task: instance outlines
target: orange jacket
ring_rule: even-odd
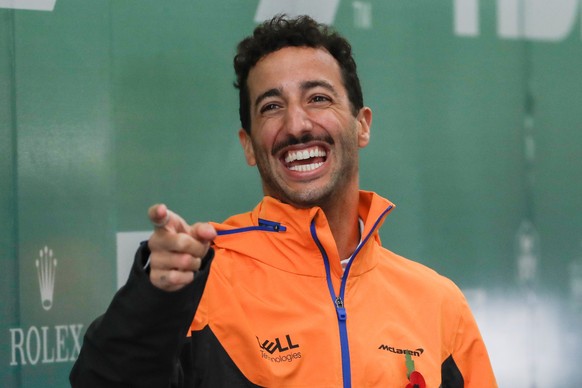
[[[222,224],[214,224],[219,234],[214,243],[215,254],[201,300],[190,328],[194,362],[208,354],[211,346],[221,346],[227,354],[228,363],[241,372],[245,380],[259,386],[276,387],[406,387],[411,366],[424,377],[427,387],[497,387],[485,347],[466,300],[453,282],[422,265],[399,256],[381,246],[378,230],[393,205],[374,193],[361,191],[360,195],[359,214],[364,223],[362,242],[344,273],[336,246],[324,213],[320,208],[296,209],[267,196],[252,212],[232,217]],[[213,339],[209,346],[208,332]],[[211,360],[204,363],[207,367],[212,364]]]

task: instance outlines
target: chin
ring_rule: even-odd
[[[289,203],[297,207],[308,208],[317,206],[321,207],[327,203],[329,203],[334,197],[334,190],[323,190],[321,189],[315,190],[305,190],[300,192],[286,193],[286,197]]]

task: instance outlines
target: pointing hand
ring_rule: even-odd
[[[150,259],[150,281],[157,287],[166,291],[177,291],[193,281],[195,272],[200,268],[202,259],[206,254],[216,235],[214,227],[207,223],[196,223],[192,225],[187,224],[182,217],[171,211],[163,204],[156,204],[149,208],[148,215],[154,227],[154,231],[148,243],[151,252]]]

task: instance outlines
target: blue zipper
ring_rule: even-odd
[[[375,222],[371,230],[361,242],[352,255],[352,259],[349,262],[344,271],[340,286],[340,294],[336,295],[331,277],[331,270],[329,258],[317,235],[315,225],[315,220],[312,220],[310,227],[311,234],[323,257],[326,274],[327,283],[331,298],[335,306],[338,319],[342,360],[342,375],[345,388],[351,388],[351,370],[350,355],[347,328],[347,313],[344,305],[345,289],[349,272],[352,264],[356,256],[372,235],[385,215],[393,208],[393,204],[386,209],[382,213]]]
[[[331,271],[329,258],[316,233],[315,220],[312,220],[310,228],[311,234],[323,257],[326,274],[327,283],[331,298],[335,306],[338,319],[342,364],[342,372],[344,387],[351,387],[351,369],[349,351],[349,345],[348,341],[346,319],[347,321],[347,314],[344,305],[342,295],[337,296],[334,289],[331,277]],[[346,275],[342,280],[342,285],[345,281]]]
[[[280,223],[266,220],[258,218],[258,226],[251,226],[228,230],[221,230],[217,231],[217,235],[226,235],[239,233],[253,231],[278,232],[286,232],[286,227]]]

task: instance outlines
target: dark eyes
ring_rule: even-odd
[[[270,103],[265,105],[260,109],[261,114],[262,113],[266,113],[265,112],[274,110],[280,107],[279,106],[279,105],[274,103]]]
[[[281,108],[282,108],[281,104],[273,102],[274,103],[268,103],[261,107],[260,112],[262,114],[280,109]],[[313,103],[317,104],[324,103],[328,103],[332,100],[328,96],[322,95],[315,95],[309,99],[309,103]]]
[[[315,103],[322,102],[328,102],[331,100],[326,96],[320,95],[316,95],[310,100],[313,102],[317,102]]]

